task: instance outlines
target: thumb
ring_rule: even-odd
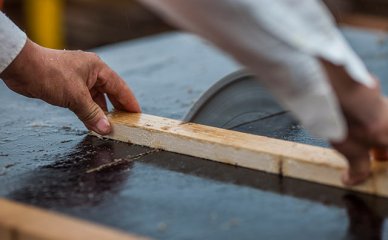
[[[86,95],[82,97],[80,101],[75,104],[77,106],[70,110],[72,110],[84,124],[88,129],[94,131],[99,134],[104,135],[111,133],[111,126],[104,112],[93,100],[89,94]]]

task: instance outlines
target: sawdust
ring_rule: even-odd
[[[147,152],[135,155],[128,158],[121,158],[115,159],[111,162],[107,163],[91,169],[88,169],[86,172],[87,174],[101,171],[106,169],[112,167],[120,165],[124,163],[129,163],[144,156],[160,151],[159,149],[152,149],[154,150],[147,151]]]

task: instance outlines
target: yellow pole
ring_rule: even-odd
[[[64,48],[63,17],[64,4],[63,0],[25,0],[25,8],[27,31],[31,39],[41,45],[46,47],[60,49]]]

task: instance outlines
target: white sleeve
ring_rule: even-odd
[[[25,45],[27,39],[26,34],[22,31],[7,17],[0,11],[0,73],[13,61]]]
[[[372,79],[362,62],[350,48],[336,27],[330,14],[321,1],[317,0],[278,0],[274,1],[264,0],[140,0],[168,18],[172,23],[196,33],[210,41],[230,54],[256,74],[261,81],[268,87],[286,109],[291,110],[296,118],[313,134],[325,138],[339,141],[347,135],[347,128],[335,95],[329,83],[325,72],[317,58],[322,58],[337,65],[343,66],[356,81],[369,86],[374,84]]]

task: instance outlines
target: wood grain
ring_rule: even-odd
[[[3,240],[82,240],[90,239],[107,240],[135,240],[146,239],[134,235],[130,235],[122,232],[105,227],[69,217],[59,214],[43,210],[4,199],[0,199],[0,239]]]
[[[343,185],[340,180],[342,172],[346,170],[347,164],[344,158],[335,151],[329,149],[243,133],[212,127],[144,114],[136,114],[115,112],[108,115],[113,126],[113,131],[107,138],[183,154],[234,165],[309,181],[366,193],[388,197],[388,162],[381,162],[375,166],[371,178],[363,184],[355,187],[348,187]]]

